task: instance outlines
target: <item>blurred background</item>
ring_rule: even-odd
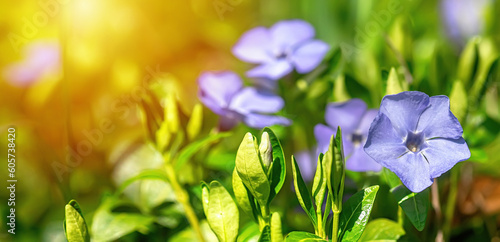
[[[397,66],[398,73],[411,81],[411,89],[424,91],[430,95],[450,95],[453,83],[460,75],[459,59],[468,43],[475,41],[482,64],[472,63],[472,72],[483,73],[483,84],[479,86],[477,104],[470,105],[464,126],[466,138],[473,152],[472,162],[461,165],[461,177],[452,236],[467,238],[499,239],[500,186],[500,141],[499,76],[496,65],[500,44],[500,2],[491,0],[472,1],[462,0],[425,1],[419,0],[390,1],[350,0],[329,1],[323,0],[257,0],[150,0],[146,1],[50,0],[32,1],[20,0],[0,3],[0,135],[0,156],[7,157],[7,128],[16,127],[16,175],[18,179],[16,193],[17,229],[15,237],[7,235],[6,225],[8,190],[0,189],[0,241],[64,241],[64,205],[73,198],[78,200],[87,219],[91,221],[105,194],[115,191],[121,182],[142,168],[158,166],[161,161],[146,145],[144,131],[138,114],[137,105],[151,83],[160,79],[164,89],[175,90],[180,109],[188,117],[198,100],[196,79],[202,71],[233,70],[242,75],[249,66],[231,55],[231,48],[245,31],[257,26],[270,26],[280,20],[299,18],[309,22],[316,28],[316,37],[328,43],[332,49],[331,57],[341,52],[342,64],[313,89],[317,92],[306,97],[318,114],[311,116],[313,124],[323,122],[324,103],[328,100],[335,100],[332,89],[338,73],[344,73],[348,96],[363,98],[371,108],[378,107],[383,94],[384,82],[391,67]],[[242,136],[250,128],[239,126],[230,138],[217,145],[207,161],[197,158],[203,164],[190,166],[181,183],[196,186],[202,180],[229,179],[234,165],[234,155]],[[150,203],[150,209],[165,201],[175,201],[166,191],[159,202],[147,195],[159,189],[169,189],[165,184],[152,183],[129,188],[129,200]],[[149,229],[149,235],[158,235],[170,238],[186,227],[186,222],[176,215],[166,215],[158,228]],[[285,152],[291,154],[314,146],[300,141],[304,130],[285,134]],[[205,108],[203,132],[208,133],[217,121],[217,116]],[[291,216],[285,231],[311,225],[300,224],[304,214]],[[133,232],[127,239],[157,241],[139,232]],[[7,163],[1,162],[0,177],[7,178]],[[274,205],[287,203],[284,197]],[[320,97],[328,97],[322,101],[316,101]],[[384,216],[381,212],[372,216]]]

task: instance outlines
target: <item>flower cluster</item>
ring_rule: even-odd
[[[260,64],[246,73],[247,77],[268,81],[275,81],[290,73],[294,68],[300,73],[307,73],[316,68],[324,57],[329,48],[327,44],[319,40],[313,39],[315,34],[314,28],[308,23],[301,20],[280,21],[269,29],[261,26],[245,32],[233,49],[233,54],[245,62]],[[243,82],[237,74],[227,71],[225,72],[205,72],[199,78],[199,97],[204,104],[220,117],[219,128],[224,129],[230,129],[241,121],[250,127],[257,128],[273,125],[288,125],[292,122],[286,118],[269,114],[280,111],[284,105],[284,101],[278,96],[253,87],[243,87]]]

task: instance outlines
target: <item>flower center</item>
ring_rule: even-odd
[[[360,144],[361,144],[362,140],[363,140],[363,136],[362,135],[357,133],[353,133],[351,137],[351,139],[352,143],[356,146]]]
[[[420,133],[408,132],[406,142],[406,147],[411,151],[415,153],[416,152],[418,152],[424,148],[425,148],[424,138],[422,133]]]

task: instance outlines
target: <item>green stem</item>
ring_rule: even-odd
[[[398,214],[397,221],[398,223],[403,229],[404,225],[404,216],[405,216],[402,208],[398,204],[398,209],[397,216]]]
[[[325,235],[323,227],[323,223],[321,207],[318,209],[317,210],[317,228],[317,235],[323,238],[325,237]]]
[[[185,211],[188,220],[191,226],[196,233],[198,237],[199,241],[203,242],[205,241],[198,219],[194,210],[189,202],[189,195],[182,187],[178,182],[174,168],[170,162],[167,159],[165,163],[166,173],[168,178],[176,196],[177,200],[183,207]]]
[[[333,220],[332,237],[332,242],[337,242],[338,240],[338,231],[339,219],[340,211],[333,211]]]
[[[460,171],[459,167],[455,167],[455,168],[451,170],[450,177],[450,190],[448,196],[448,200],[447,200],[445,212],[443,226],[443,233],[445,241],[448,241],[450,234],[453,219],[455,208],[455,204],[457,197],[458,188],[459,172]]]

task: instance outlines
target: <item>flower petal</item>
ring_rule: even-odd
[[[288,61],[284,59],[280,59],[275,61],[266,63],[258,66],[247,72],[246,75],[251,78],[267,78],[273,80],[277,80],[283,77],[292,71],[293,69],[292,65]]]
[[[389,162],[390,166],[385,166],[389,169],[395,173],[400,178],[402,182],[409,190],[413,192],[418,193],[424,190],[428,187],[432,185],[433,181],[430,175],[430,170],[429,165],[423,155],[419,152],[417,153],[410,152],[397,159]]]
[[[314,158],[314,154],[312,154],[312,152],[308,150],[302,150],[294,155],[298,164],[302,177],[305,181],[310,181],[313,179],[315,172],[317,164],[317,163]]]
[[[442,96],[436,96],[430,97],[430,105],[422,114],[419,119],[417,128],[417,132],[423,132],[426,138],[426,139],[438,137],[445,138],[456,139],[462,137],[463,130],[459,122],[450,110],[450,105],[449,98],[445,96],[441,95]]]
[[[368,135],[368,133],[370,126],[374,120],[378,113],[378,110],[376,109],[368,109],[364,114],[358,126],[357,131],[358,132],[363,136],[366,138]]]
[[[251,87],[248,87],[243,89],[238,93],[234,96],[229,106],[230,109],[236,111],[241,114],[256,113],[274,113],[279,111],[283,108],[284,104],[283,99],[279,96],[272,94],[259,91],[255,88]]]
[[[289,20],[285,21],[281,21],[275,24],[270,28],[270,32],[274,46],[274,49],[285,51],[306,40],[312,39],[315,35],[315,31],[312,25],[302,20]]]
[[[341,103],[332,103],[328,104],[326,109],[325,116],[325,120],[328,125],[335,130],[337,130],[337,127],[340,126],[344,134],[349,135],[354,133],[357,128],[366,109],[366,104],[360,99],[352,99],[348,101]]]
[[[241,89],[243,85],[242,81],[238,75],[229,71],[224,72],[216,73],[207,72],[202,73],[198,79],[199,89],[199,96],[201,101],[208,107],[217,114],[222,115],[223,109],[229,106],[231,100],[236,93]]]
[[[466,142],[463,138],[453,139],[444,139],[439,138],[435,139],[429,140],[427,142],[428,144],[426,149],[422,151],[423,154],[426,158],[430,165],[430,172],[431,178],[435,178],[446,172],[452,168],[456,163],[466,160],[470,158],[471,154]]]
[[[257,27],[250,30],[243,34],[239,40],[235,45],[232,50],[233,54],[238,58],[246,62],[253,63],[263,63],[272,61],[275,58],[271,55],[273,54],[271,36],[268,29],[264,27]]]
[[[391,166],[390,161],[394,160],[402,156],[407,150],[402,138],[397,133],[388,117],[383,113],[379,113],[379,114],[372,123],[366,143],[364,147],[365,152],[376,161],[382,165],[389,168]]]
[[[360,145],[354,149],[350,157],[348,158],[347,159],[346,163],[346,167],[348,170],[360,172],[371,171],[380,171],[383,167],[369,156],[366,153],[363,148],[364,147]]]
[[[300,45],[292,54],[290,58],[296,69],[298,73],[307,73],[311,71],[319,65],[328,51],[330,47],[325,42],[318,40],[312,40]]]
[[[246,125],[253,128],[261,129],[267,126],[278,125],[288,126],[292,123],[291,120],[281,116],[271,115],[267,115],[254,113],[250,113],[250,114],[245,115],[243,120]]]
[[[408,131],[416,131],[418,121],[421,114],[429,105],[429,96],[424,93],[416,91],[406,91],[398,94],[392,95],[386,95],[382,100],[380,108],[380,112],[386,115],[390,120],[392,124],[401,137],[405,137]]]
[[[325,153],[328,149],[328,148],[330,141],[331,136],[335,134],[337,132],[331,128],[330,127],[323,124],[317,124],[314,128],[314,132],[317,143],[318,149],[318,154],[321,153]]]

